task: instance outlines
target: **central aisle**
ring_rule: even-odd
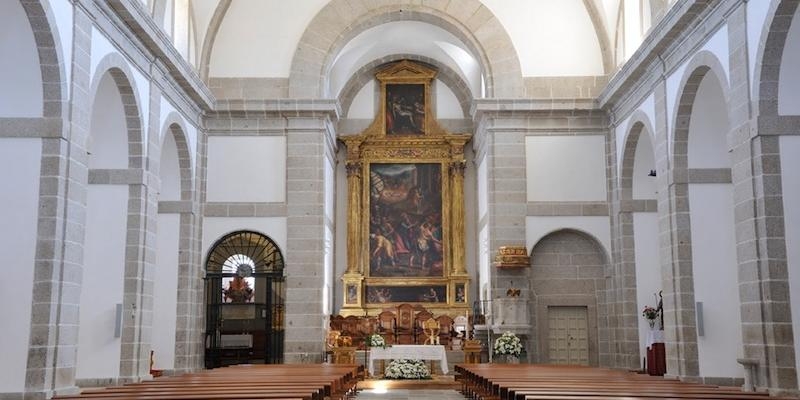
[[[383,390],[379,389],[366,389],[359,392],[355,399],[362,400],[383,400],[387,399],[398,400],[418,400],[422,399],[429,400],[463,400],[465,397],[455,390],[451,389],[387,389]]]

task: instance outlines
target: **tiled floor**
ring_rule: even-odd
[[[362,400],[408,400],[412,399],[417,400],[463,400],[464,398],[461,394],[454,390],[450,389],[443,390],[425,389],[366,389],[359,392],[355,399]]]

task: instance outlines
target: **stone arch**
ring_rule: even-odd
[[[173,111],[165,119],[162,130],[161,143],[160,147],[163,152],[163,144],[166,139],[166,135],[171,135],[176,145],[180,176],[180,196],[181,200],[191,200],[193,191],[192,168],[192,158],[188,143],[187,131],[184,120],[177,112]]]
[[[711,51],[704,50],[697,53],[689,62],[679,85],[679,94],[675,101],[676,106],[674,110],[672,143],[669,144],[672,149],[673,167],[676,173],[686,174],[688,166],[688,147],[689,129],[692,110],[698,90],[703,79],[710,73],[717,79],[723,92],[725,104],[729,104],[730,93],[729,84],[725,70],[718,58]],[[687,180],[684,175],[683,180]]]
[[[609,75],[614,68],[614,56],[612,47],[607,34],[603,14],[594,1],[590,0],[582,0],[592,23],[596,34],[601,53],[604,73]]]
[[[22,0],[20,2],[26,13],[34,33],[34,39],[37,45],[43,89],[43,117],[59,118],[66,114],[67,101],[66,96],[66,88],[67,82],[66,73],[63,67],[64,63],[63,52],[53,12],[48,1],[40,0]]]
[[[128,168],[144,168],[144,139],[142,125],[142,118],[139,99],[132,73],[127,63],[119,53],[111,53],[101,59],[91,79],[90,93],[91,105],[94,102],[101,79],[105,73],[110,74],[119,91],[124,106],[128,141]]]
[[[438,70],[437,78],[439,79],[453,91],[459,101],[462,111],[465,117],[469,116],[473,96],[468,84],[460,74],[445,64],[429,57],[411,54],[397,54],[380,58],[367,63],[357,70],[345,84],[339,94],[338,98],[341,105],[343,115],[347,115],[355,97],[363,86],[368,82],[374,79],[375,73],[383,66],[389,63],[405,59],[413,60],[430,66]]]
[[[622,156],[620,162],[620,186],[621,192],[620,199],[624,201],[633,199],[633,184],[634,164],[636,157],[636,152],[637,146],[643,132],[649,137],[651,145],[655,143],[653,126],[649,117],[641,110],[636,110],[631,116],[627,126],[622,149]],[[655,149],[651,148],[653,155],[655,155]]]
[[[221,26],[224,18],[233,0],[220,0],[216,7],[208,26],[202,45],[199,68],[198,69],[202,80],[208,82],[210,70],[210,60],[215,40]]]
[[[371,2],[363,3],[363,8],[347,13],[342,10],[351,10],[351,5],[345,0],[332,0],[311,21],[300,40],[292,62],[289,80],[289,96],[299,98],[328,96],[327,74],[340,50],[353,38],[367,29],[388,22],[413,20],[434,24],[449,32],[464,42],[478,59],[485,79],[487,97],[520,97],[523,93],[522,75],[519,60],[509,36],[497,19],[493,17],[491,11],[476,0],[458,1],[449,10],[448,3],[437,3],[433,6],[417,5],[408,0],[397,0],[394,4],[386,5]]]
[[[762,29],[761,38],[757,52],[754,75],[756,85],[753,91],[756,96],[758,114],[764,116],[778,116],[778,88],[780,71],[784,50],[792,20],[799,4],[800,0],[780,0],[771,2],[767,17]]]

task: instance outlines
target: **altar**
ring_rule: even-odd
[[[375,375],[374,368],[374,360],[410,359],[438,361],[442,374],[447,374],[449,371],[445,348],[443,345],[395,345],[385,348],[374,347],[370,348],[368,362],[368,371],[370,375]]]

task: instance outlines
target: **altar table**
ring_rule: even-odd
[[[439,363],[442,374],[447,374],[449,370],[448,367],[445,348],[443,345],[393,345],[387,348],[373,347],[369,349],[368,370],[369,374],[374,376],[374,360],[401,359],[434,360],[439,361]]]

